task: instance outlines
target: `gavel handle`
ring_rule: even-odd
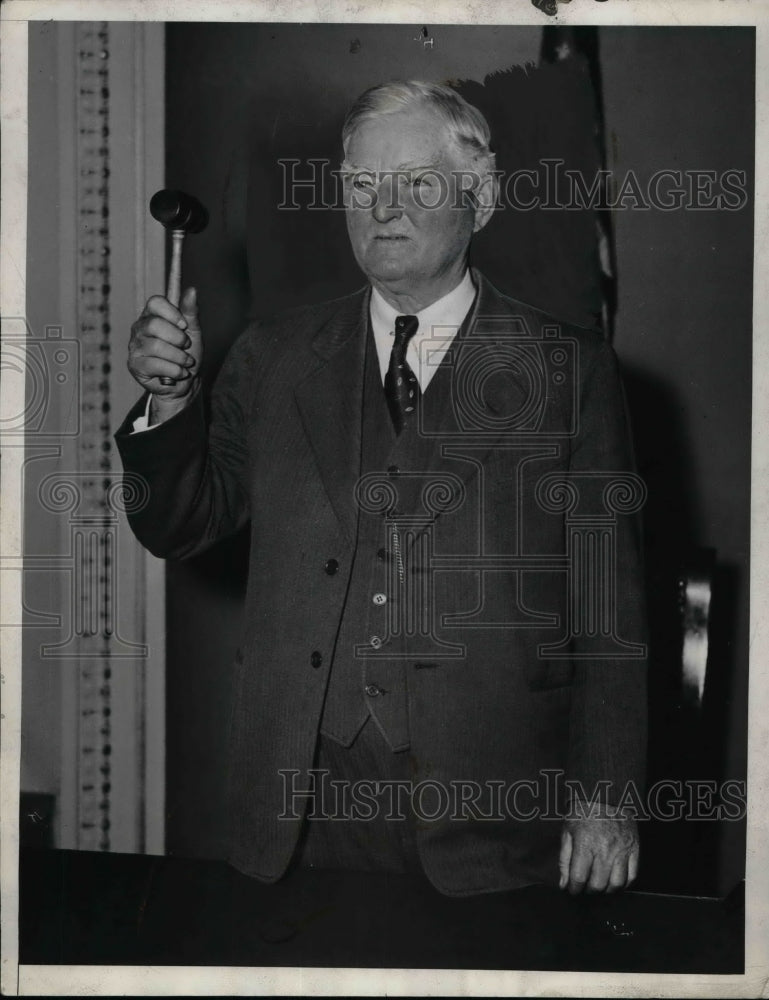
[[[178,307],[180,299],[181,287],[181,277],[182,251],[185,234],[185,230],[172,230],[172,250],[167,289],[167,298],[174,306]],[[160,381],[163,386],[171,386],[175,385],[176,380],[168,376],[161,376]]]

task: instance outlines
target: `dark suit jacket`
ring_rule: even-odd
[[[629,781],[642,786],[645,754],[645,633],[637,519],[642,488],[633,476],[629,436],[615,354],[599,334],[570,327],[501,294],[476,272],[479,293],[471,316],[423,398],[416,470],[439,488],[428,503],[434,635],[425,666],[424,638],[400,638],[394,647],[404,663],[415,779],[479,791],[472,803],[419,825],[418,846],[426,875],[445,893],[468,894],[556,880],[560,824],[555,814],[560,775],[581,782],[588,796],[601,781],[616,802]],[[128,516],[139,539],[154,555],[176,559],[193,556],[251,520],[251,551],[244,634],[233,668],[234,700],[229,739],[231,818],[230,860],[239,870],[272,881],[284,873],[297,839],[299,821],[276,819],[283,809],[281,768],[308,771],[312,758],[355,545],[364,351],[368,326],[368,289],[342,299],[296,310],[248,328],[232,347],[212,392],[209,416],[201,393],[183,412],[147,434],[129,434],[142,399],[116,435],[125,470],[145,476],[150,486],[148,504]],[[335,576],[323,571],[330,557],[340,564]],[[424,493],[408,501],[413,513]]]

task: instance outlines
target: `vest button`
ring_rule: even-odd
[[[372,599],[374,604],[379,606],[383,605],[387,602],[387,598],[386,594],[380,592],[374,594]]]
[[[396,465],[389,465],[387,472],[392,476],[397,476],[400,472],[400,468]]]
[[[368,684],[365,688],[365,693],[370,697],[376,697],[380,695],[382,691],[377,685],[373,684]]]
[[[322,664],[323,659],[321,653],[317,650],[312,652],[310,659],[311,666],[315,669],[319,668]]]
[[[374,635],[369,640],[370,644],[373,648],[378,649],[382,646],[382,640],[380,636]]]
[[[385,548],[379,548],[377,552],[377,558],[381,561],[385,561],[387,557],[387,553]]]
[[[330,558],[325,564],[325,571],[328,575],[333,576],[337,571],[339,567],[339,563],[336,559]]]

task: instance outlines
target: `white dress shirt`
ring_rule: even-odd
[[[468,269],[462,280],[452,291],[416,314],[420,326],[408,343],[406,358],[418,380],[422,393],[424,393],[471,307],[475,296],[475,289]],[[395,319],[400,313],[389,304],[376,289],[372,289],[370,305],[370,315],[383,384],[389,365],[394,336]]]
[[[475,288],[469,270],[466,270],[463,279],[452,291],[416,314],[419,324],[417,331],[409,341],[406,357],[419,382],[420,390],[424,393],[471,308],[475,295]],[[389,304],[376,289],[372,289],[370,304],[370,316],[383,385],[389,365],[394,336],[395,319],[400,313]],[[144,414],[138,417],[133,424],[134,433],[153,429],[148,423],[151,396],[147,402]]]

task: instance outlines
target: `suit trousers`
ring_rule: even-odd
[[[422,871],[416,846],[415,821],[408,792],[398,794],[395,783],[399,782],[410,790],[413,771],[410,751],[393,752],[370,715],[350,747],[319,733],[315,762],[316,771],[329,771],[323,778],[323,798],[316,797],[314,807],[309,807],[295,858],[301,868],[358,870],[398,873],[414,873]],[[317,815],[323,811],[329,818]]]

